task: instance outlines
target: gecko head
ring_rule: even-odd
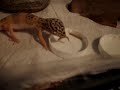
[[[66,35],[65,28],[63,22],[59,19],[53,18],[49,18],[51,19],[47,19],[47,21],[48,25],[47,25],[49,29],[49,31],[50,33],[59,37],[61,38],[59,39],[64,38],[68,38]]]

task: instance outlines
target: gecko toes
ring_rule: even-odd
[[[9,38],[8,40],[13,42],[16,43],[20,43],[20,40],[18,39],[11,39]]]

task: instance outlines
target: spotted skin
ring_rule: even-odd
[[[45,19],[39,17],[39,18],[36,16],[32,14],[28,14],[27,16],[26,14],[26,19],[27,21],[26,22],[31,25],[35,24],[36,27],[41,28],[42,26],[42,30],[44,30],[50,33],[60,37],[62,38],[63,36],[63,38],[66,37],[64,24],[63,23],[60,19],[53,18],[49,18]]]
[[[45,23],[44,21],[43,26],[46,26],[42,28],[44,28],[44,29],[53,34],[60,37],[64,37],[62,38],[66,37],[65,30],[65,28],[62,21],[58,19],[52,18],[48,18],[50,19],[45,19]]]
[[[2,30],[5,30],[10,33],[8,34],[10,35],[12,40],[15,42],[19,43],[19,40],[17,38],[15,33],[14,32],[14,28],[16,31],[15,25],[19,26],[20,29],[21,27],[23,31],[25,27],[26,28],[32,27],[30,28],[35,28],[36,32],[37,30],[39,40],[46,49],[48,49],[48,47],[44,38],[42,34],[43,30],[44,31],[50,32],[49,33],[60,37],[61,40],[61,38],[65,38],[67,37],[65,32],[65,28],[63,23],[60,19],[54,18],[41,18],[37,16],[30,13],[15,13],[17,14],[13,14],[6,17],[0,20],[0,27],[2,27]],[[20,30],[19,28],[18,30]]]

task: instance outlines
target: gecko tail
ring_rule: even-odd
[[[0,31],[4,30],[3,29],[3,26],[0,22]]]
[[[0,27],[0,31],[2,31],[3,30],[1,26]]]
[[[3,30],[3,23],[0,19],[0,31]]]
[[[1,22],[0,25],[0,31],[3,29],[2,26]]]

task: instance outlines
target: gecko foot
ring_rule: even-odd
[[[49,50],[48,46],[44,46],[44,48],[46,51]]]
[[[16,43],[20,43],[20,40],[16,39],[11,39],[9,38],[8,40],[13,42],[13,44]]]

